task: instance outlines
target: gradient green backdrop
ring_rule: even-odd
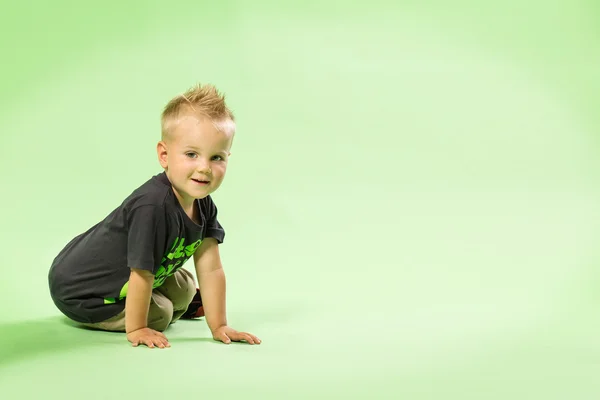
[[[600,116],[600,7],[593,1],[459,1],[408,2],[277,1],[83,2],[7,2],[0,13],[0,118],[2,182],[0,247],[3,263],[0,285],[0,398],[5,399],[234,399],[335,399],[597,399],[600,395],[599,238]],[[46,275],[52,259],[69,240],[103,218],[134,189],[161,169],[155,155],[161,109],[169,99],[197,82],[215,83],[225,94],[239,121],[227,178],[215,197],[227,235],[222,254],[228,279],[229,325],[263,338],[262,346],[224,345],[212,341],[204,321],[181,321],[166,331],[172,349],[130,348],[123,335],[88,331],[67,325],[50,300]]]

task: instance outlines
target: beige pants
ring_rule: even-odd
[[[167,278],[161,286],[153,290],[152,292],[148,315],[148,327],[158,331],[163,331],[171,324],[175,322],[184,314],[192,300],[196,292],[196,285],[192,274],[187,270],[180,268],[171,276]],[[110,331],[125,332],[125,309],[118,314],[104,321],[96,323],[83,323],[82,325],[92,328]]]

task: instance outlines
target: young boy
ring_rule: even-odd
[[[260,339],[249,333],[239,332],[226,325],[226,286],[218,246],[224,240],[224,230],[217,219],[217,209],[209,194],[218,189],[224,178],[235,129],[234,116],[225,104],[224,97],[211,85],[199,85],[169,101],[162,114],[162,139],[157,146],[157,155],[164,172],[154,176],[134,191],[103,220],[69,242],[53,261],[49,274],[50,295],[58,309],[69,318],[86,326],[103,330],[124,332],[133,346],[171,347],[162,331],[182,317],[205,316],[213,338],[227,344],[233,341],[245,341],[250,344],[261,344]],[[197,290],[192,273],[181,267],[193,255],[199,286]]]

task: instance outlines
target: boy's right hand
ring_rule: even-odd
[[[147,347],[152,348],[157,347],[161,348],[170,347],[170,344],[164,334],[158,331],[146,327],[127,333],[127,337],[128,341],[132,343],[133,347],[136,347],[140,344],[145,344]]]

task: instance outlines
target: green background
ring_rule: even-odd
[[[74,2],[63,1],[5,3],[0,14],[0,117],[2,184],[0,250],[4,260],[0,282],[0,388],[4,399],[204,398],[551,399],[597,399],[600,395],[599,251],[600,103],[600,7],[593,1],[503,1],[363,2],[189,1]],[[211,82],[224,92],[239,122],[226,181],[214,196],[227,236],[221,250],[228,281],[228,316],[231,327],[254,333],[264,341],[261,346],[213,343],[204,321],[180,321],[165,332],[173,345],[168,351],[129,347],[124,335],[82,330],[67,324],[48,296],[47,272],[53,258],[69,240],[103,218],[139,185],[161,170],[156,157],[160,112],[168,100],[198,82]]]

